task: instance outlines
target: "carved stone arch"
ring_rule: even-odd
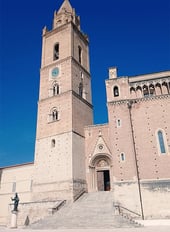
[[[156,95],[161,95],[162,93],[162,88],[160,83],[156,83],[155,87]]]
[[[142,90],[141,86],[137,86],[136,89],[136,94],[137,98],[141,98],[142,96]]]
[[[113,161],[112,163],[112,157],[108,154],[95,154],[97,155],[93,156],[90,162],[90,166],[92,167],[96,167],[96,165],[99,161],[103,160],[109,165],[107,166],[112,166],[113,164],[112,165]]]
[[[89,163],[89,171],[90,177],[88,185],[89,187],[89,191],[109,191],[113,189],[113,178],[112,169],[113,163],[111,155],[110,155],[106,153],[101,154],[97,153],[97,154],[93,156]]]
[[[164,94],[168,94],[169,92],[169,90],[167,82],[163,82],[162,85],[162,93]]]
[[[145,97],[149,96],[149,92],[148,87],[145,83],[145,85],[143,85],[143,96]]]
[[[150,84],[149,87],[149,94],[152,95],[150,96],[155,95],[155,86],[152,84]]]
[[[132,98],[136,98],[136,92],[134,87],[131,87],[130,89],[130,93]]]

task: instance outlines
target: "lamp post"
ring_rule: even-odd
[[[140,203],[141,209],[142,218],[144,221],[144,215],[143,204],[142,199],[141,188],[140,179],[138,167],[137,155],[136,150],[135,142],[134,133],[132,119],[132,111],[131,113],[132,105],[137,102],[133,100],[129,100],[127,103],[127,104],[129,111],[130,124],[132,135],[132,140],[134,151],[135,162],[137,177],[138,188],[139,194]]]

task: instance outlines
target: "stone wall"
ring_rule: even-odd
[[[170,218],[170,179],[166,179],[168,180],[161,180],[145,181],[141,181],[141,192],[142,196],[143,204],[145,219],[149,219],[156,218],[158,219],[163,218]]]
[[[19,196],[20,200],[20,203],[25,202],[29,202],[31,198],[32,190],[32,186],[33,174],[34,164],[33,163],[29,163],[27,164],[19,165],[8,167],[3,168],[1,171],[0,192],[0,205],[1,203],[0,212],[0,225],[5,225],[7,224],[7,220],[8,212],[9,211],[8,206],[11,202],[11,197],[14,197],[15,192],[17,192]]]
[[[118,182],[114,184],[114,200],[115,204],[117,204],[130,210],[142,216],[142,210],[143,212],[144,219],[153,219],[170,218],[170,180],[150,180],[148,181],[141,181],[140,184],[140,188],[137,181],[131,182],[132,181],[126,182]],[[140,197],[141,194],[141,199]]]
[[[23,203],[19,204],[17,216],[17,225],[18,227],[22,226],[26,226],[46,217],[52,213],[52,208],[56,208],[63,202],[59,200],[57,201],[47,201],[33,202]],[[12,213],[11,212],[13,206],[10,203],[9,208],[8,226],[10,227]]]

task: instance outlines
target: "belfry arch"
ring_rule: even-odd
[[[93,156],[90,162],[89,167],[90,176],[89,183],[89,192],[100,191],[109,191],[113,189],[112,184],[113,181],[112,180],[112,158],[109,154],[104,154],[99,153],[101,154],[95,154],[97,155]]]

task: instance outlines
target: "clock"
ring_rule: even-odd
[[[52,78],[54,78],[58,76],[59,74],[59,69],[60,68],[56,67],[52,69],[51,74]]]

